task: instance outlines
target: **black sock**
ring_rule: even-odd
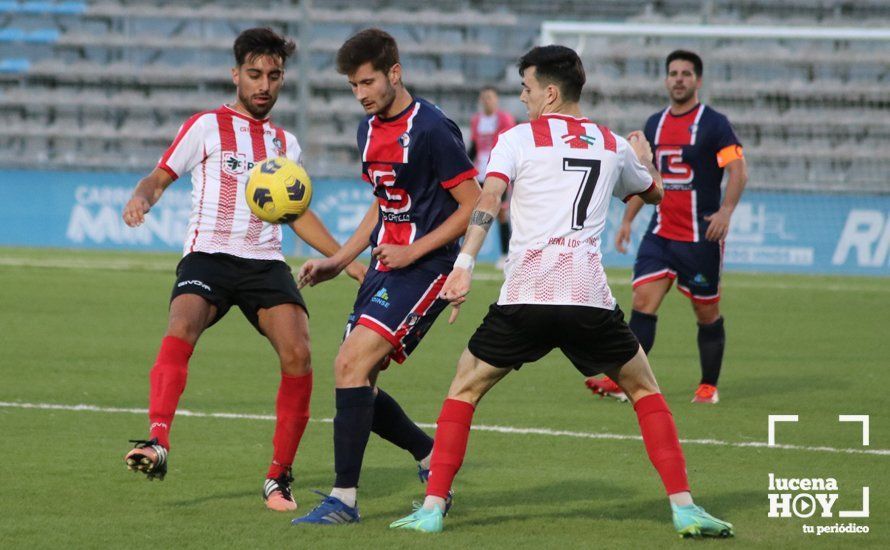
[[[502,255],[507,255],[509,247],[509,243],[511,236],[511,228],[509,222],[499,222],[500,232],[499,230],[501,250]]]
[[[374,414],[374,397],[372,388],[368,386],[353,388],[336,388],[336,415],[334,419],[334,442],[336,478],[334,486],[340,488],[346,488],[357,487],[359,479],[364,452],[369,438]]]
[[[700,357],[702,376],[700,384],[708,384],[716,386],[720,374],[725,345],[725,339],[724,320],[722,316],[713,323],[706,325],[698,324],[698,344]]]
[[[406,414],[395,400],[378,387],[374,407],[374,414],[371,430],[382,438],[411,453],[415,460],[420,461],[431,453],[433,445],[433,439],[417,426]]]
[[[636,310],[632,310],[629,327],[636,337],[641,345],[645,353],[648,355],[654,344],[658,315],[644,313]]]

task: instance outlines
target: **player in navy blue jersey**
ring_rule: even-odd
[[[411,453],[418,462],[421,481],[427,478],[433,440],[410,420],[395,400],[375,385],[379,373],[392,360],[403,363],[448,303],[437,297],[459,252],[458,239],[466,231],[471,213],[480,192],[476,170],[467,155],[458,127],[430,102],[412,96],[404,86],[396,42],[389,34],[377,29],[365,29],[347,40],[337,53],[337,70],[346,77],[368,116],[358,127],[357,141],[362,160],[362,179],[370,184],[375,199],[355,233],[337,254],[327,259],[307,261],[299,273],[299,285],[313,285],[332,278],[371,244],[373,260],[346,325],[346,335],[335,361],[336,409],[334,436],[336,478],[332,492],[313,511],[293,523],[326,524],[352,523],[359,520],[356,494],[364,451],[371,431]]]
[[[718,403],[717,387],[725,345],[724,321],[719,309],[720,287],[724,241],[728,233],[731,216],[741,196],[747,180],[747,170],[741,144],[726,116],[699,102],[698,94],[702,81],[703,64],[700,57],[692,52],[677,49],[666,57],[666,87],[670,97],[670,106],[652,115],[646,123],[644,133],[652,145],[655,163],[663,178],[665,193],[664,201],[657,207],[638,251],[633,273],[633,309],[629,325],[648,354],[654,343],[658,308],[676,278],[678,291],[690,298],[698,324],[698,343],[702,376],[692,401],[699,403]],[[624,252],[630,239],[631,223],[644,204],[633,198],[628,204],[615,242],[617,250]],[[587,384],[594,392],[621,398],[620,389],[609,379],[588,379]],[[728,183],[721,203],[721,186],[725,170],[728,174]]]

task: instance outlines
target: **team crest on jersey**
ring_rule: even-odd
[[[273,145],[275,149],[275,155],[278,156],[283,156],[283,150],[284,148],[281,140],[277,137],[272,140]]]
[[[410,141],[410,137],[407,131],[398,138],[398,140],[400,144],[403,148],[407,148],[409,145]]]
[[[248,162],[245,154],[231,151],[224,151],[222,155],[223,169],[228,174],[237,176],[246,173],[253,165],[253,163]]]

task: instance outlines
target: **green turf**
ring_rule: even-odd
[[[410,512],[410,502],[423,494],[410,456],[373,437],[366,455],[359,500],[364,522],[354,527],[291,528],[288,515],[265,511],[260,496],[262,478],[271,455],[271,420],[177,417],[167,480],[151,483],[126,470],[121,459],[130,439],[146,435],[143,414],[0,408],[0,547],[304,548],[429,546],[432,540],[416,533],[388,531],[387,523]],[[779,443],[860,449],[858,424],[838,424],[837,414],[871,414],[871,449],[890,449],[888,342],[890,287],[886,279],[728,274],[722,304],[728,332],[728,347],[718,407],[689,404],[698,374],[695,326],[687,299],[672,291],[662,309],[652,364],[684,438],[765,443],[768,414],[799,414],[800,423],[778,426]],[[137,408],[147,406],[147,375],[165,326],[167,302],[176,255],[17,249],[0,249],[0,401]],[[675,547],[697,543],[675,539],[661,485],[639,441],[473,432],[465,465],[455,484],[456,505],[435,545],[487,548]],[[712,513],[736,524],[736,540],[711,542],[741,547],[890,546],[888,456],[691,444],[684,446],[695,497]],[[630,435],[639,433],[630,406],[592,398],[566,360],[556,352],[504,380],[482,403],[474,420],[478,424]],[[278,377],[274,352],[235,310],[203,337],[191,362],[189,382],[180,407],[194,411],[272,414]],[[478,281],[455,326],[440,320],[408,363],[383,373],[380,382],[418,422],[434,423],[461,349],[498,291],[498,281]],[[333,415],[332,363],[356,285],[341,278],[304,293],[310,307],[315,376],[313,418],[326,419]],[[767,474],[788,477],[836,477],[841,489],[837,509],[859,509],[861,485],[871,487],[871,518],[767,519]],[[303,512],[315,505],[310,489],[328,490],[332,478],[332,428],[329,422],[312,422],[297,456],[295,493]],[[869,535],[803,535],[800,526],[852,522],[871,527]],[[609,272],[618,301],[629,311],[630,291],[626,270]]]

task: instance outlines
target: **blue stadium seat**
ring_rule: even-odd
[[[31,2],[26,2],[18,6],[18,12],[32,14],[50,14],[73,15],[81,14],[85,12],[88,6],[83,2],[66,2],[56,3],[41,1],[35,1]]]
[[[5,0],[0,2],[0,13],[4,14],[15,13],[19,11],[19,6],[20,6],[18,2]]]
[[[17,42],[40,43],[53,43],[58,41],[60,34],[58,30],[52,29],[40,29],[32,31],[28,31],[18,28],[6,28],[0,30],[0,42]]]
[[[30,62],[26,59],[20,58],[13,58],[11,59],[0,59],[0,73],[22,73],[27,72],[30,66]]]
[[[20,42],[25,40],[26,33],[23,29],[17,28],[5,28],[0,30],[0,42]]]
[[[51,44],[58,41],[60,34],[58,30],[54,29],[38,29],[26,33],[23,42]]]

